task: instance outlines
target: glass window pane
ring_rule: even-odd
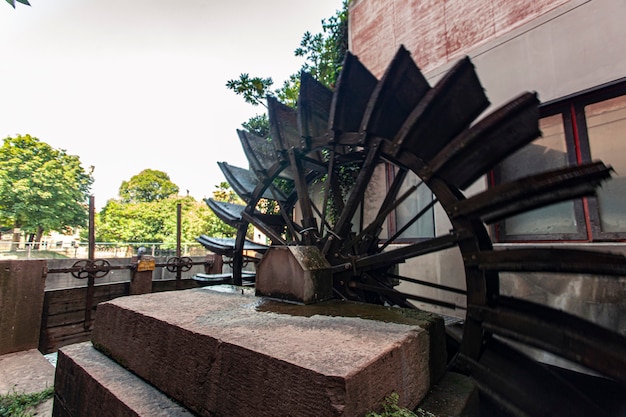
[[[598,202],[600,211],[601,227],[603,232],[626,232],[626,96],[620,96],[615,98],[586,106],[585,111],[591,154],[592,158],[602,160],[605,164],[610,165],[615,169],[614,178],[603,184],[598,193]]]
[[[395,209],[397,230],[399,230],[415,217],[422,209],[432,201],[433,197],[432,193],[427,186],[421,185],[402,203]],[[425,212],[425,214],[411,225],[399,238],[423,238],[434,237],[434,212],[432,208]],[[414,173],[409,173],[404,181],[402,188],[399,194],[400,197],[410,187],[419,183],[420,179]]]
[[[561,113],[540,119],[540,126],[543,136],[520,150],[505,160],[501,165],[501,176],[502,182],[508,182],[534,174],[558,168],[568,166],[568,161],[563,118]],[[507,219],[505,225],[507,235],[527,235],[576,233],[578,229],[575,214],[573,200],[538,209]]]

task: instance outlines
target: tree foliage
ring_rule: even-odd
[[[242,123],[242,127],[247,131],[256,135],[257,136],[264,138],[269,136],[270,132],[268,115],[265,112],[264,114],[258,115],[252,117],[246,122]]]
[[[204,202],[199,202],[190,196],[181,197],[173,193],[166,197],[155,199],[144,200],[113,199],[108,201],[104,208],[99,212],[96,221],[96,241],[135,243],[162,243],[174,245],[176,241],[177,229],[177,205],[181,203],[181,239],[185,242],[192,242],[202,234],[206,234],[217,237],[233,237],[237,231],[220,220]],[[167,174],[162,173],[157,178],[167,178],[168,188],[178,190],[178,186],[170,182]],[[161,172],[150,170],[143,170],[151,172]]]
[[[299,72],[290,76],[279,89],[272,90],[273,82],[272,77],[251,77],[248,72],[240,74],[239,78],[226,81],[226,87],[244,98],[245,101],[255,106],[260,105],[266,107],[265,102],[267,96],[273,96],[283,103],[295,108],[297,104],[301,72],[308,72],[316,79],[328,87],[333,88],[342,65],[348,46],[348,8],[349,0],[344,0],[341,10],[337,11],[331,18],[322,20],[322,32],[314,35],[307,31],[303,36],[298,47],[293,55],[305,58],[305,62]],[[242,124],[243,128],[250,132],[262,137],[267,137],[269,133],[269,123],[266,115],[257,115]]]
[[[273,84],[272,78],[250,77],[248,73],[241,73],[238,79],[228,80],[226,84],[227,88],[233,91],[238,95],[242,95],[246,102],[255,106],[260,105],[267,107],[265,103],[266,96],[271,93],[271,88]]]
[[[123,203],[157,202],[179,193],[179,187],[170,180],[169,175],[161,171],[149,169],[145,169],[138,174],[134,176],[128,181],[123,181],[119,189],[119,194]]]
[[[203,233],[218,237],[229,237],[234,235],[235,230],[218,219],[206,204],[197,201],[192,197],[175,196],[158,201],[131,203],[125,203],[118,200],[109,200],[104,208],[98,213],[96,232],[96,240],[111,242],[150,242],[170,244],[174,245],[176,241],[177,229],[177,205],[181,203],[181,239],[185,242],[192,242]]]
[[[67,154],[65,150],[58,150],[30,135],[19,136],[13,138],[8,136],[0,149],[0,223],[21,229],[27,233],[37,234],[39,239],[42,233],[53,230],[60,231],[68,231],[72,228],[86,225],[88,217],[88,200],[90,188],[93,181],[92,175],[83,168],[77,156]]]
[[[218,201],[236,204],[245,205],[245,203],[232,189],[229,183],[224,181],[214,187],[217,188],[213,192],[213,198]]]
[[[312,76],[323,84],[329,87],[333,87],[340,71],[348,46],[348,1],[344,0],[342,8],[331,18],[322,20],[322,32],[314,35],[309,32],[304,34],[299,47],[294,52],[296,56],[306,57],[306,60],[300,71],[309,72]]]

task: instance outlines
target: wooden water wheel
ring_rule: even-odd
[[[303,73],[297,110],[268,97],[271,140],[240,131],[238,135],[250,165],[249,169],[219,163],[228,183],[247,204],[240,206],[207,199],[207,203],[223,221],[237,227],[238,233],[232,247],[235,284],[241,285],[246,230],[250,223],[267,235],[273,245],[316,245],[332,266],[335,295],[339,298],[412,308],[417,301],[460,311],[464,321],[461,334],[450,331],[450,368],[473,376],[482,392],[510,414],[524,416],[598,416],[612,413],[602,401],[585,394],[569,378],[525,354],[526,349],[540,349],[585,367],[614,388],[626,385],[626,339],[619,334],[562,311],[499,293],[501,272],[577,273],[615,277],[626,275],[626,260],[622,255],[561,248],[530,248],[494,250],[489,232],[490,225],[514,215],[554,203],[593,194],[601,182],[610,178],[611,168],[599,162],[547,172],[496,186],[466,198],[465,190],[510,155],[539,136],[537,96],[525,92],[489,114],[480,116],[490,104],[468,57],[461,60],[432,88],[404,48],[400,49],[379,81],[352,55],[348,54],[334,92]],[[456,249],[463,261],[465,287],[421,279],[419,271],[403,276],[397,266],[419,257]],[[434,208],[445,211],[451,226],[449,231],[405,244],[394,244],[405,230],[431,215]],[[386,226],[395,211],[419,192],[429,197],[391,237]],[[462,302],[420,296],[424,285],[456,295]],[[371,193],[382,172],[388,183],[387,194],[377,199]]]

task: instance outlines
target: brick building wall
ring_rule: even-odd
[[[380,78],[400,43],[405,45],[422,71],[426,72],[466,53],[470,50],[508,33],[570,0],[410,0],[354,0],[350,9],[350,50],[365,63],[373,74]]]

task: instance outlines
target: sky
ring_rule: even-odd
[[[120,184],[147,168],[166,172],[184,195],[188,193],[199,200],[211,196],[215,186],[225,180],[216,162],[225,161],[237,166],[248,167],[236,133],[250,117],[264,112],[264,108],[251,106],[224,86],[228,80],[238,78],[241,73],[272,78],[277,89],[292,74],[298,72],[304,60],[293,54],[305,32],[322,33],[322,19],[331,18],[341,6],[342,0],[183,0],[30,0],[31,7],[16,3],[15,10],[3,0],[0,5],[0,139],[29,134],[52,146],[78,156],[86,170],[94,166],[92,191],[98,210],[111,198],[117,198]]]

